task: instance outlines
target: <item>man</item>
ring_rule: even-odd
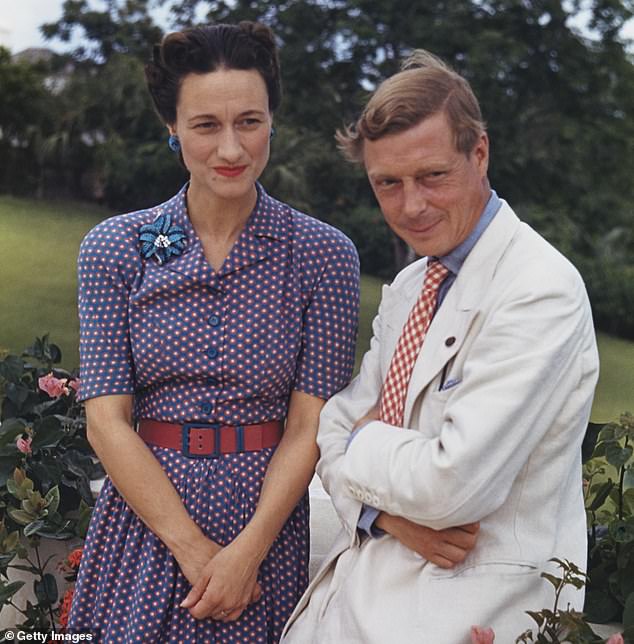
[[[374,336],[358,377],[324,407],[318,437],[321,455],[317,469],[345,528],[290,620],[283,641],[288,644],[467,644],[471,625],[492,626],[500,644],[508,644],[533,623],[524,611],[553,607],[553,587],[539,576],[554,556],[585,566],[586,545],[580,453],[599,367],[590,309],[582,279],[570,263],[526,224],[490,188],[487,177],[489,145],[478,104],[467,82],[430,54],[419,51],[374,93],[355,127],[338,136],[346,155],[362,162],[388,225],[423,258],[404,269],[385,291],[373,328]],[[440,541],[450,533],[443,556],[422,556],[421,531],[432,529]],[[560,607],[582,608],[583,592],[562,593]],[[474,535],[480,522],[475,548],[455,538],[458,533]]]

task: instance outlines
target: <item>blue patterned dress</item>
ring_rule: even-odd
[[[353,244],[339,231],[272,198],[258,185],[258,201],[241,235],[218,273],[210,266],[186,212],[186,186],[173,198],[158,207],[110,218],[91,231],[82,243],[79,259],[79,305],[81,332],[81,399],[111,394],[134,394],[135,417],[182,424],[188,422],[218,422],[231,425],[260,423],[285,418],[292,389],[326,399],[346,384],[352,372],[358,310],[359,260]],[[276,643],[287,619],[306,586],[309,548],[309,521],[307,496],[297,505],[261,566],[258,578],[264,594],[234,622],[199,621],[178,606],[191,588],[168,549],[130,509],[107,478],[97,502],[88,533],[67,632],[91,632],[103,643]],[[191,516],[209,538],[225,546],[239,534],[255,511],[262,481],[274,449],[193,460],[166,448],[150,447],[181,497]],[[139,228],[168,215],[172,226],[180,227],[187,237],[183,253],[162,263],[142,257]]]

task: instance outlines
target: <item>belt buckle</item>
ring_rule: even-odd
[[[182,430],[182,454],[189,458],[218,458],[220,455],[220,430],[222,426],[220,423],[209,424],[201,423],[188,423],[183,425]],[[193,430],[199,430],[199,434],[192,437],[189,433]],[[211,439],[212,449],[209,443],[209,439]]]

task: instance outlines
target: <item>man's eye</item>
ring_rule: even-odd
[[[389,188],[394,186],[398,183],[397,180],[393,179],[383,179],[378,182],[378,186],[382,188]]]
[[[238,126],[244,129],[253,129],[257,127],[262,121],[256,118],[246,118],[238,121]]]

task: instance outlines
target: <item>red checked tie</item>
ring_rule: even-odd
[[[428,263],[422,291],[417,301],[411,310],[398,342],[383,386],[379,409],[380,419],[389,424],[401,427],[403,423],[403,416],[405,400],[408,386],[416,359],[419,353],[435,312],[439,286],[443,281],[449,271],[437,259]]]

